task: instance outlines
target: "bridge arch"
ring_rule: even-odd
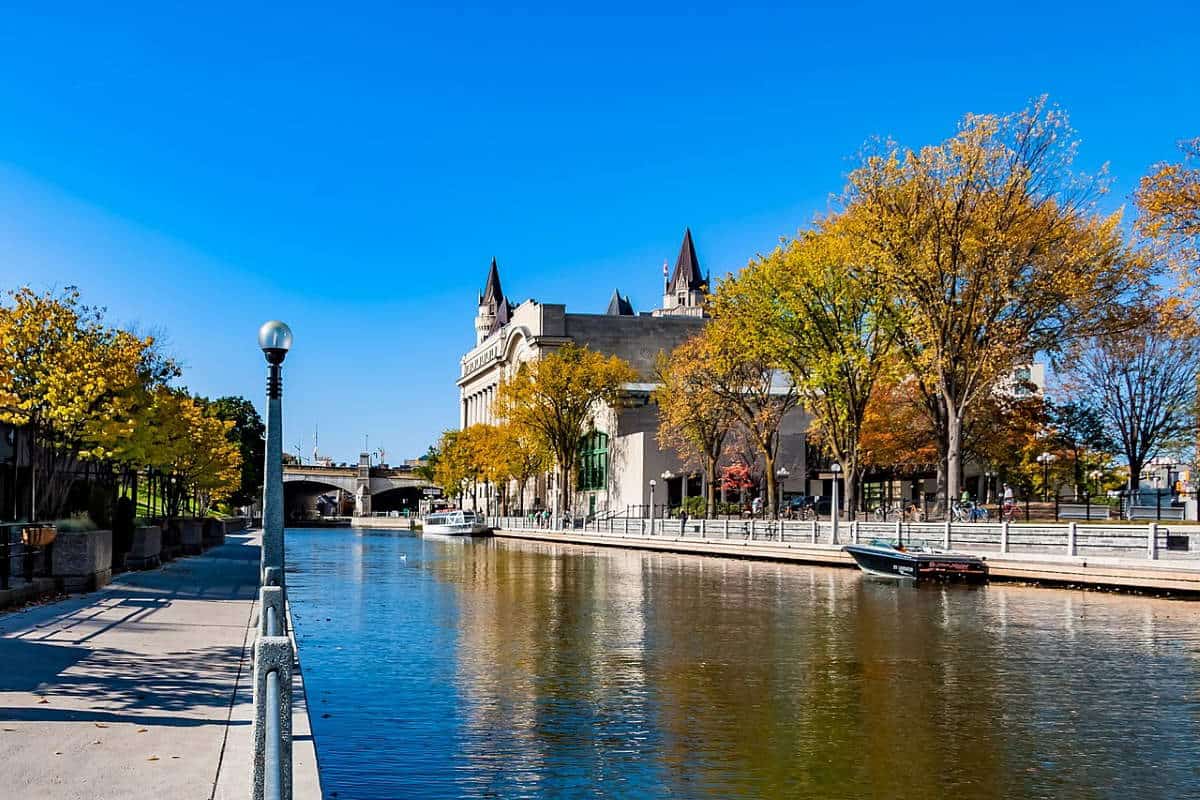
[[[399,486],[381,491],[373,492],[371,497],[372,511],[377,512],[403,511],[417,512],[420,507],[419,503],[423,493],[421,486]]]
[[[285,519],[289,521],[298,521],[330,516],[344,516],[352,513],[354,505],[353,494],[333,482],[306,477],[283,482]]]

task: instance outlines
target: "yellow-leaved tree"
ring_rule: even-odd
[[[1156,243],[1160,252],[1175,268],[1188,287],[1194,289],[1200,281],[1200,137],[1179,144],[1184,156],[1180,162],[1156,164],[1149,175],[1142,178],[1135,196],[1139,212],[1138,229]]]
[[[714,388],[714,381],[702,340],[693,337],[677,347],[668,355],[661,352],[656,362],[656,375],[659,385],[652,396],[659,409],[657,437],[660,446],[675,450],[685,463],[697,463],[702,467],[706,480],[706,507],[708,516],[715,516],[718,483],[717,470],[725,441],[738,420],[730,405],[724,401]]]
[[[740,430],[763,461],[767,510],[772,517],[777,513],[776,462],[780,441],[780,430],[783,419],[799,403],[795,384],[778,369],[767,342],[749,331],[734,315],[718,313],[696,338],[697,358],[704,363],[708,385],[718,402],[734,416]]]
[[[891,307],[898,346],[938,435],[940,499],[958,495],[962,464],[964,420],[982,398],[1037,353],[1058,352],[1069,340],[1111,328],[1122,302],[1145,286],[1150,265],[1123,242],[1118,215],[1100,215],[1095,204],[1104,182],[1072,173],[1075,142],[1065,114],[1041,100],[1015,115],[967,115],[956,134],[942,143],[911,151],[889,142],[869,151],[851,175],[844,200],[857,263],[870,264],[896,297]]]
[[[788,375],[805,407],[814,415],[813,433],[843,468],[847,483],[847,508],[856,509],[864,464],[860,454],[860,441],[868,405],[878,378],[895,361],[891,358],[895,330],[887,310],[892,301],[889,282],[883,281],[869,259],[859,260],[845,218],[852,210],[819,222],[815,229],[804,232],[766,256],[753,260],[743,272],[721,284],[714,305],[717,315],[742,338],[756,341],[771,362]]]
[[[33,433],[34,498],[33,513],[36,518],[56,518],[64,511],[70,486],[82,465],[119,456],[135,430],[144,391],[177,373],[173,364],[157,353],[152,339],[104,325],[101,310],[80,304],[78,291],[71,287],[60,293],[37,293],[27,287],[10,292],[7,303],[0,307],[0,421],[19,426],[27,426]]]
[[[555,463],[560,512],[570,509],[570,486],[583,438],[594,426],[597,414],[605,405],[612,406],[619,402],[622,386],[637,379],[637,374],[628,363],[616,356],[607,356],[570,342],[536,360],[522,363],[513,375],[500,386],[496,402],[496,415],[551,455]]]

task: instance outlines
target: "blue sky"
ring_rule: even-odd
[[[311,451],[313,426],[320,426],[322,451],[352,461],[367,433],[392,462],[418,453],[457,418],[455,380],[459,355],[473,343],[474,303],[494,254],[509,297],[566,303],[574,311],[602,311],[614,286],[630,294],[639,311],[658,302],[662,261],[674,260],[685,225],[692,227],[702,264],[721,276],[806,223],[839,190],[855,150],[874,134],[917,145],[944,139],[964,112],[1011,112],[1043,92],[1069,111],[1082,139],[1079,167],[1109,164],[1116,183],[1109,203],[1119,206],[1150,163],[1173,156],[1176,140],[1200,135],[1200,82],[1196,72],[1194,11],[1183,5],[952,4],[945,7],[865,3],[769,7],[598,5],[589,15],[548,7],[267,6],[123,4],[5,7],[0,37],[0,285],[79,286],[88,301],[107,306],[114,321],[162,333],[186,367],[186,384],[199,393],[262,396],[265,369],[253,338],[261,321],[278,316],[293,325],[297,344],[286,365],[285,441]]]

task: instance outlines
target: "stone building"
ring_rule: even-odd
[[[460,426],[496,421],[493,410],[498,385],[522,363],[569,342],[627,360],[639,375],[639,380],[624,387],[624,400],[619,407],[598,410],[595,429],[586,437],[580,464],[574,466],[576,490],[573,506],[575,513],[643,514],[650,501],[650,479],[657,480],[655,504],[678,505],[684,497],[702,494],[702,477],[697,469],[688,476],[674,452],[659,448],[656,437],[658,414],[651,398],[655,360],[660,352],[669,352],[706,325],[704,301],[709,289],[708,277],[702,273],[690,230],[685,232],[674,269],[665,281],[662,307],[637,314],[628,298],[615,289],[604,314],[569,313],[565,304],[544,303],[529,299],[513,306],[502,289],[497,263],[493,259],[475,316],[475,346],[460,359]],[[779,463],[793,476],[784,488],[801,492],[805,485],[804,434],[808,420],[797,411],[785,420]],[[510,507],[536,508],[552,501],[546,475],[532,481],[523,501],[514,501],[510,491]],[[494,499],[485,495],[490,489],[478,488],[475,507],[495,511]]]

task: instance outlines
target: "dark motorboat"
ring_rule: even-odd
[[[985,582],[988,576],[988,567],[983,558],[970,554],[936,551],[921,547],[903,547],[884,542],[873,542],[869,544],[850,544],[842,548],[851,555],[862,570],[869,574],[882,577],[915,580],[957,580],[971,582]]]

